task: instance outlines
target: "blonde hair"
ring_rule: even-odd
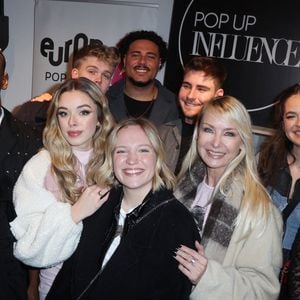
[[[131,126],[138,126],[144,131],[152,146],[157,158],[156,159],[155,173],[152,184],[152,191],[154,192],[158,190],[163,187],[165,187],[169,189],[173,189],[175,185],[175,178],[172,172],[170,171],[165,162],[165,154],[163,145],[156,128],[148,120],[141,118],[137,119],[133,118],[122,120],[114,129],[113,129],[108,138],[105,151],[106,157],[105,161],[101,169],[102,177],[107,179],[107,185],[118,185],[118,180],[114,177],[113,166],[113,156],[115,148],[118,135],[121,129]]]
[[[75,186],[77,175],[75,169],[77,163],[77,159],[73,153],[70,145],[63,136],[58,121],[57,113],[59,100],[62,94],[69,91],[79,91],[85,93],[95,104],[97,108],[97,114],[100,125],[96,130],[92,140],[93,146],[93,152],[89,161],[86,167],[86,183],[89,185],[96,184],[100,185],[104,182],[98,172],[104,160],[104,149],[107,136],[113,126],[113,119],[109,110],[106,97],[102,93],[96,84],[85,78],[78,79],[71,79],[64,82],[55,93],[48,109],[46,126],[43,133],[43,139],[44,147],[49,151],[51,159],[51,167],[53,175],[56,178],[62,194],[62,201],[74,204],[81,194],[81,187]]]
[[[184,177],[187,172],[189,173],[194,162],[198,156],[197,141],[201,122],[206,113],[210,113],[214,115],[220,115],[225,118],[234,125],[240,136],[242,141],[242,146],[239,153],[227,166],[223,174],[219,179],[215,187],[212,198],[219,192],[225,194],[226,183],[233,177],[240,174],[244,183],[244,193],[241,201],[241,205],[238,217],[236,221],[237,225],[242,220],[246,220],[245,235],[256,224],[261,222],[265,227],[270,210],[270,198],[267,192],[261,183],[258,175],[254,153],[250,117],[246,109],[241,102],[231,96],[221,96],[206,104],[200,113],[194,131],[192,144],[185,158],[180,172],[178,178]]]

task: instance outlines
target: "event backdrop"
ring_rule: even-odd
[[[174,4],[169,42],[169,55],[165,72],[165,85],[177,94],[182,78],[183,65],[194,55],[217,57],[225,66],[228,72],[228,77],[225,84],[225,92],[238,98],[244,103],[250,113],[253,123],[260,126],[270,126],[270,119],[274,103],[274,99],[280,91],[291,85],[300,81],[300,20],[299,16],[300,2],[288,0],[282,2],[270,1],[248,1],[244,3],[240,1],[228,1],[174,0]]]
[[[33,69],[32,95],[38,95],[48,90],[65,79],[70,56],[79,48],[90,43],[91,40],[99,40],[110,46],[115,45],[121,37],[129,31],[141,29],[157,30],[159,4],[155,4],[130,1],[123,2],[121,1],[77,1],[45,0],[36,0],[35,11],[35,23]]]

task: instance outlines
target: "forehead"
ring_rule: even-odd
[[[234,129],[236,129],[236,126],[232,120],[230,120],[228,113],[222,113],[215,111],[206,111],[203,116],[201,122],[201,124],[206,123],[204,124],[208,124],[216,128],[223,129],[229,128]]]
[[[79,106],[86,105],[88,105],[92,107],[95,107],[96,105],[92,99],[85,93],[81,91],[77,90],[73,90],[71,91],[67,91],[62,94],[59,99],[58,102],[59,107],[64,106],[62,107],[71,108],[75,108]]]
[[[288,98],[284,105],[285,111],[296,110],[300,110],[300,94],[295,94],[297,95],[294,95]]]
[[[153,42],[149,40],[143,39],[138,39],[140,40],[136,40],[130,44],[128,51],[128,52],[139,51],[144,52],[148,52],[159,53],[159,49],[157,45]]]
[[[79,65],[78,70],[82,69],[80,68],[94,67],[100,69],[108,70],[112,70],[113,68],[109,63],[103,59],[93,56],[86,56],[88,57],[84,57],[81,61],[81,64]]]
[[[138,125],[129,125],[119,130],[116,137],[116,144],[128,145],[129,146],[136,144],[147,144],[151,145],[150,141],[147,136],[144,130]]]
[[[183,81],[189,82],[196,85],[206,85],[211,86],[216,88],[216,83],[213,77],[208,75],[203,71],[189,70],[191,71],[187,71],[184,76]]]

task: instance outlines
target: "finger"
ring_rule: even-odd
[[[182,255],[188,255],[190,257],[196,257],[198,253],[196,250],[195,252],[195,250],[183,245],[181,245],[177,252],[180,251],[181,254],[182,252]]]

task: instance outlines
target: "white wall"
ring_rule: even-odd
[[[1,92],[2,103],[7,109],[11,110],[17,105],[22,103],[31,98],[32,86],[33,43],[34,31],[34,8],[35,0],[4,0],[4,9],[5,15],[9,17],[9,44],[7,48],[4,52],[7,60],[7,70],[10,80],[8,90]],[[109,2],[129,2],[146,3],[159,5],[158,32],[166,41],[168,41],[170,26],[173,3],[173,0],[146,0],[132,1],[119,0]],[[158,78],[162,81],[164,70],[159,73]],[[106,2],[102,0],[97,0],[100,2]],[[91,2],[97,2],[96,0],[90,1]],[[83,0],[80,2],[88,2]],[[63,0],[66,1],[72,1],[70,0]],[[81,1],[79,0],[72,0],[75,1]]]

